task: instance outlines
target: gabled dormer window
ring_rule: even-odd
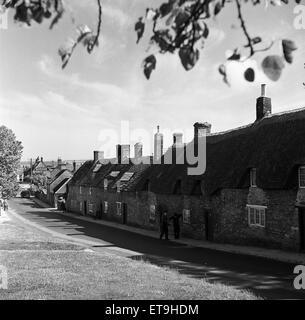
[[[301,188],[305,188],[305,166],[303,166],[299,168],[299,187]]]
[[[257,185],[257,172],[256,168],[252,168],[251,170],[250,168],[250,186],[252,187],[256,187]]]

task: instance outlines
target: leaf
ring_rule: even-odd
[[[168,3],[164,3],[160,6],[159,11],[162,18],[170,13],[172,10],[176,1],[174,0],[169,0]]]
[[[150,79],[151,74],[154,69],[156,68],[156,64],[157,60],[156,61],[155,55],[151,55],[146,58],[145,59],[143,62],[144,74],[147,79]]]
[[[248,68],[245,72],[244,75],[245,79],[250,82],[253,82],[255,79],[255,73],[253,69],[252,68]]]
[[[137,33],[137,42],[135,43],[139,43],[139,42],[142,37],[144,33],[145,27],[145,25],[142,20],[144,18],[140,17],[138,21],[135,25],[135,30]]]
[[[261,37],[256,37],[252,39],[251,40],[252,44],[255,44],[253,45],[260,43],[262,41]]]
[[[223,76],[223,80],[229,87],[230,85],[228,81],[226,69],[226,67],[223,63],[222,65],[220,65],[218,69],[219,73]]]
[[[282,70],[285,66],[283,60],[283,58],[277,55],[270,55],[272,56],[267,56],[262,62],[262,68],[267,77],[273,81],[277,81],[280,77],[282,72]]]
[[[222,8],[223,7],[221,3],[219,2],[218,1],[215,5],[214,10],[214,14],[215,16],[218,15]]]
[[[76,30],[79,36],[78,35],[77,42],[81,42],[87,35],[92,34],[92,30],[86,25],[81,25],[77,27]]]
[[[190,13],[188,13],[188,12],[184,10],[180,10],[176,17],[175,18],[176,27],[178,28],[184,24],[189,18],[190,17]]]
[[[157,14],[156,10],[149,8],[147,8],[146,13],[146,19],[149,20],[154,20]]]
[[[200,53],[198,49],[194,50],[193,48],[186,47],[188,48],[181,48],[179,51],[179,56],[182,64],[185,69],[186,70],[188,71],[192,69],[195,65],[199,59],[199,57]]]
[[[292,52],[298,49],[297,48],[296,44],[293,41],[285,39],[283,39],[282,42],[283,52],[285,60],[289,63],[292,63],[293,61],[293,57]]]
[[[237,50],[234,50],[233,54],[226,60],[236,60],[234,61],[238,60],[236,61],[240,60],[241,56],[238,52]]]
[[[58,53],[60,55],[62,62],[62,68],[64,69],[69,61],[73,52],[74,48],[76,47],[77,43],[74,39],[70,38],[69,38],[65,44],[61,47],[59,48]]]

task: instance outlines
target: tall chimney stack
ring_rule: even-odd
[[[143,154],[143,144],[139,142],[135,144],[134,147],[134,156],[137,160],[138,159],[142,158]]]
[[[164,134],[160,133],[160,127],[158,124],[157,128],[157,132],[154,136],[154,163],[158,163],[161,159],[163,155],[163,135]]]
[[[272,110],[271,98],[267,97],[266,96],[266,84],[262,84],[261,87],[261,95],[258,99],[257,97],[256,108],[256,121],[257,121],[262,119],[270,114],[271,114]]]
[[[60,171],[61,170],[65,169],[65,165],[60,157],[59,157],[57,161],[57,167]]]

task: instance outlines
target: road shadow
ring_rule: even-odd
[[[53,230],[69,235],[73,238],[81,237],[82,239],[107,241],[107,245],[126,249],[135,252],[139,252],[139,255],[135,254],[129,255],[129,258],[136,260],[143,260],[161,266],[177,270],[180,273],[198,279],[206,279],[211,282],[216,282],[233,286],[239,289],[247,289],[264,298],[273,299],[305,299],[305,293],[301,290],[296,290],[292,287],[294,276],[293,272],[294,264],[279,262],[263,258],[239,254],[224,252],[203,248],[190,246],[172,241],[161,240],[109,226],[97,224],[93,222],[86,221],[71,217],[63,216],[55,211],[44,211],[38,206],[33,206],[34,210],[27,211],[21,215],[30,220]]]

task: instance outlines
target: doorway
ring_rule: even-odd
[[[210,209],[205,209],[205,215],[204,213],[205,221],[205,239],[208,241],[213,241],[213,220],[212,213]]]
[[[87,201],[84,201],[84,214],[86,217],[87,213]]]
[[[122,214],[123,220],[123,224],[127,224],[127,205],[128,204],[124,203],[122,205],[122,210],[123,210]]]
[[[300,249],[301,251],[305,251],[305,208],[301,207],[297,210],[299,211],[299,226],[300,244]]]

